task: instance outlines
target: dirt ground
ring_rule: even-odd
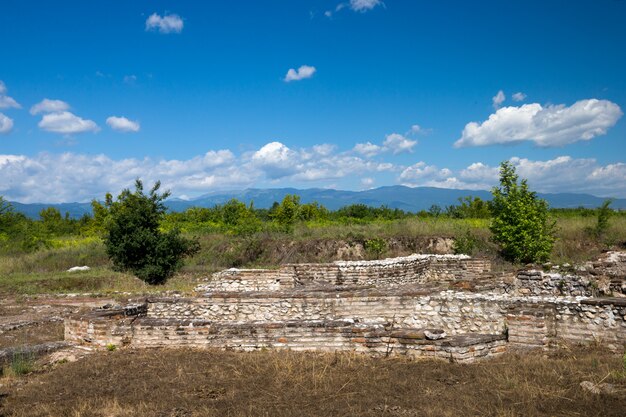
[[[42,343],[63,340],[63,319],[66,315],[107,304],[116,304],[115,300],[106,298],[42,296],[38,297],[5,297],[0,299],[0,349],[4,348],[34,345]]]
[[[376,359],[350,354],[323,355],[319,354],[268,351],[248,353],[173,349],[169,350],[125,350],[95,353],[72,363],[60,363],[51,368],[20,377],[4,378],[0,390],[0,416],[140,416],[175,417],[202,416],[377,416],[622,416],[626,415],[626,380],[621,357],[601,350],[561,350],[548,357],[537,352],[530,354],[508,354],[500,358],[470,365],[453,364],[441,361],[410,361],[403,359]],[[585,381],[612,383],[615,390],[613,394],[592,394],[579,387]]]

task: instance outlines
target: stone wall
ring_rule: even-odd
[[[523,270],[518,272],[514,283],[514,289],[517,294],[524,295],[549,295],[572,296],[612,296],[626,295],[626,252],[611,251],[602,255],[598,260],[576,267],[567,264],[563,265],[545,265],[546,271],[535,269]]]
[[[131,318],[123,310],[99,311],[86,315],[70,318],[66,322],[66,340],[103,346],[107,344],[146,346],[177,344],[199,346],[213,346],[227,332],[230,336],[222,340],[224,348],[235,344],[243,349],[267,347],[267,339],[259,339],[258,332],[279,338],[273,329],[289,329],[293,332],[299,332],[297,337],[290,336],[285,347],[318,349],[335,346],[332,341],[338,330],[337,323],[350,327],[350,333],[361,327],[371,332],[376,329],[395,331],[430,328],[444,330],[450,338],[478,334],[501,335],[508,334],[508,341],[512,346],[549,348],[561,342],[576,343],[600,342],[616,350],[623,350],[626,339],[626,298],[603,299],[562,297],[514,297],[499,295],[459,293],[449,291],[433,295],[405,294],[379,295],[355,292],[334,297],[321,297],[319,293],[289,298],[278,296],[259,295],[250,297],[220,296],[210,299],[152,299],[147,302],[147,308]],[[348,349],[360,350],[343,339],[340,343]],[[342,332],[341,339],[348,337]]]
[[[228,292],[274,291],[284,289],[318,286],[382,287],[389,288],[411,284],[423,284],[429,282],[448,282],[471,279],[491,270],[491,261],[484,259],[472,259],[465,255],[414,255],[390,259],[367,261],[337,261],[332,263],[312,264],[289,264],[276,269],[230,269],[213,274],[211,279],[197,288],[198,292]]]
[[[521,271],[513,281],[511,293],[433,290],[429,282],[454,283],[483,279],[490,266],[488,261],[474,260],[461,256],[413,256],[389,260],[288,265],[275,270],[227,270],[215,275],[212,280],[199,287],[200,297],[149,298],[142,304],[115,309],[99,310],[68,318],[65,323],[66,340],[98,346],[110,344],[143,347],[170,346],[217,347],[245,350],[269,348],[286,348],[296,350],[348,350],[376,355],[401,354],[416,356],[431,356],[463,361],[502,353],[508,346],[522,348],[550,348],[563,342],[574,343],[600,342],[615,350],[623,350],[626,342],[626,298],[587,298],[585,276],[527,271]],[[621,278],[621,258],[611,255],[601,265],[610,265],[612,283]],[[432,329],[446,336],[440,340],[428,340]]]
[[[552,299],[544,299],[532,297],[532,300],[518,298],[507,306],[507,321],[509,341],[513,344],[526,347],[552,347],[560,342],[577,343],[588,343],[595,342],[602,343],[614,350],[623,350],[626,342],[626,298],[590,298],[584,299],[576,298],[556,297]]]
[[[351,320],[358,323],[383,324],[392,324],[399,327],[444,329],[447,334],[479,333],[500,334],[504,332],[504,316],[506,312],[502,307],[485,297],[470,298],[461,293],[448,292],[435,295],[425,295],[418,292],[400,291],[393,293],[381,293],[374,290],[362,290],[331,293],[330,292],[237,294],[230,293],[214,294],[209,298],[180,299],[174,298],[150,299],[147,316],[151,318],[184,320],[192,318],[214,322],[223,321],[240,323],[257,322],[271,322],[317,320]]]

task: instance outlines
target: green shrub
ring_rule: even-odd
[[[13,353],[11,360],[7,367],[3,368],[3,374],[7,375],[18,376],[27,374],[32,372],[36,369],[34,360],[32,355],[27,354],[20,351]]]
[[[555,222],[550,220],[548,206],[545,200],[538,198],[535,193],[530,191],[525,179],[518,185],[518,176],[510,162],[502,162],[500,170],[500,187],[494,187],[492,205],[493,218],[490,227],[494,241],[500,245],[502,254],[507,260],[526,263],[544,261],[549,258],[555,239]]]
[[[180,235],[180,231],[175,228],[166,232],[161,232],[159,228],[166,211],[163,201],[169,196],[169,191],[159,195],[160,182],[156,182],[148,195],[143,194],[143,183],[137,179],[134,193],[127,189],[123,190],[114,203],[111,196],[107,194],[105,205],[108,211],[107,219],[105,225],[106,234],[104,239],[107,253],[117,270],[131,272],[136,276],[149,284],[162,284],[182,266],[182,259],[197,252],[199,248],[197,241],[184,238]]]
[[[612,211],[609,206],[613,202],[609,199],[604,201],[602,205],[598,208],[597,215],[597,222],[595,228],[595,233],[597,237],[601,237],[605,234],[609,227],[609,219],[612,213]]]
[[[282,229],[284,232],[291,233],[297,218],[300,206],[300,197],[297,195],[286,195],[279,206],[273,207],[274,211],[272,215],[274,219]]]
[[[466,230],[465,233],[455,238],[453,243],[452,248],[455,254],[461,254],[472,255],[475,253],[478,242],[478,239],[468,230]]]
[[[376,259],[381,257],[383,253],[387,250],[387,243],[384,239],[380,238],[375,238],[364,241],[364,247],[368,255],[372,258]]]

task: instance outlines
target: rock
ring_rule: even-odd
[[[582,389],[596,395],[603,394],[613,394],[616,390],[613,384],[606,383],[602,383],[596,384],[590,381],[584,381],[580,383]]]
[[[445,332],[441,329],[427,329],[425,330],[424,331],[424,336],[429,340],[437,340],[445,338],[447,336]]]
[[[89,271],[90,269],[90,267],[86,266],[75,266],[68,269],[67,272],[74,272],[85,271]]]

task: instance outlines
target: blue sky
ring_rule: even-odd
[[[159,179],[178,196],[186,198],[216,191],[252,187],[328,187],[353,190],[396,184],[485,190],[497,183],[497,164],[510,159],[535,190],[549,192],[586,192],[602,196],[626,197],[626,123],[622,115],[626,104],[626,1],[435,1],[365,0],[327,1],[65,1],[61,2],[2,0],[0,20],[0,196],[22,202],[87,201],[132,185],[137,176],[149,182]]]

